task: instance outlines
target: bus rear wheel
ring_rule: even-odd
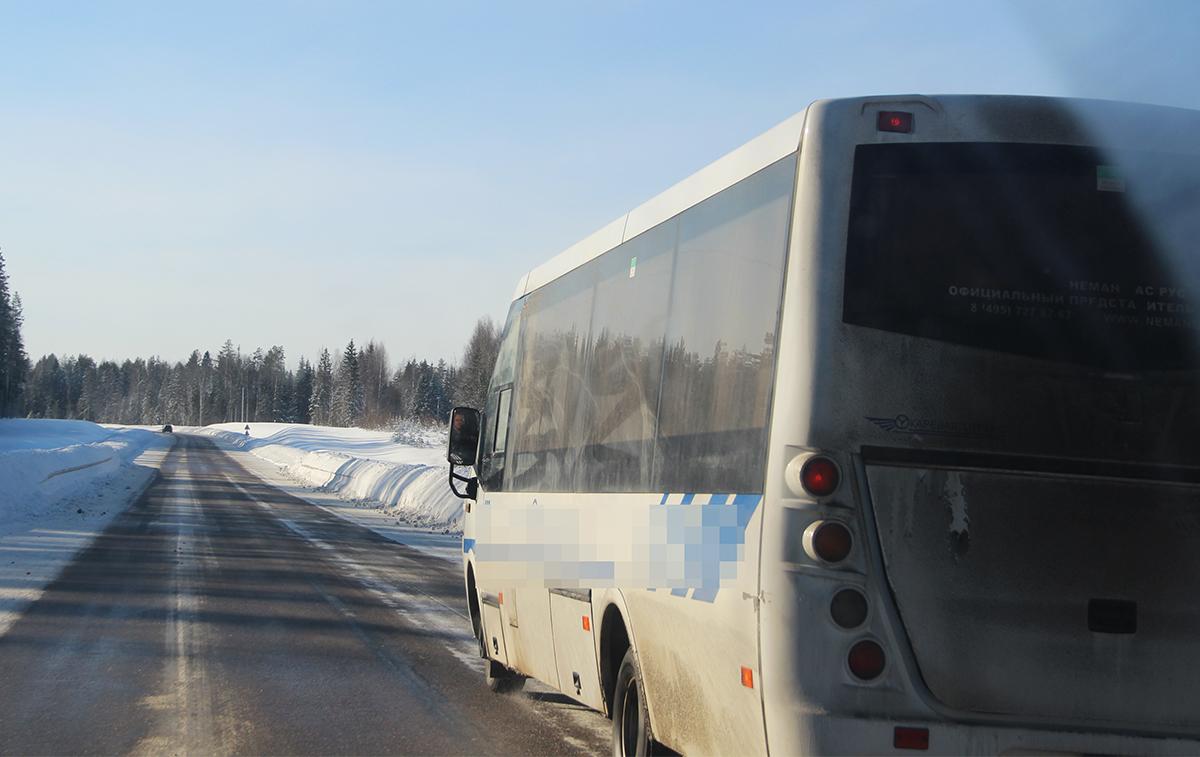
[[[526,677],[515,672],[495,660],[488,660],[487,684],[489,689],[492,693],[508,694],[523,689],[526,681]]]
[[[614,757],[647,757],[653,752],[647,710],[635,652],[631,647],[626,652],[619,668],[615,688],[613,704],[613,726],[612,737]]]

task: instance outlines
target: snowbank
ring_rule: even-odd
[[[278,466],[290,478],[308,486],[334,493],[345,499],[371,502],[388,514],[418,527],[442,529],[460,535],[462,530],[462,501],[453,495],[448,488],[448,465],[445,461],[441,437],[435,432],[423,440],[406,433],[403,443],[394,442],[390,432],[284,424],[250,424],[250,436],[240,424],[220,424],[188,431],[209,435],[228,445],[245,450]]]
[[[76,494],[132,465],[135,459],[153,445],[164,443],[161,436],[144,429],[107,428],[83,421],[0,419],[0,503],[0,525],[43,514],[64,502],[74,501]],[[146,467],[136,484],[140,485],[149,481],[154,471]]]
[[[101,442],[112,436],[113,430],[87,421],[27,419],[4,418],[0,420],[0,453],[21,449],[49,450],[75,445]]]

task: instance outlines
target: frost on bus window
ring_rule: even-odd
[[[682,214],[663,371],[664,375],[659,420],[664,459],[669,460],[656,478],[660,490],[761,492],[766,425],[774,366],[774,340],[777,328],[794,163],[786,160]]]
[[[795,159],[788,157],[535,291],[524,304],[514,382],[514,410],[502,488],[517,491],[574,492],[679,492],[762,493],[765,458],[761,451],[769,411],[774,353]]]
[[[588,339],[594,288],[595,264],[588,264],[533,293],[528,300],[523,313],[521,355],[518,360],[519,384],[516,389],[512,424],[512,455],[509,474],[518,488],[530,488],[548,491],[571,491],[582,438],[581,418],[583,393],[582,378],[588,353]]]
[[[598,279],[594,302],[591,353],[585,380],[584,450],[576,486],[577,491],[652,491],[656,451],[657,418],[662,371],[663,337],[665,331],[677,222],[673,221],[646,232],[598,260]]]

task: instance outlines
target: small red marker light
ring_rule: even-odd
[[[909,133],[913,132],[913,114],[906,112],[880,112],[878,116],[877,127],[879,131],[886,132]]]
[[[886,657],[883,649],[877,642],[867,639],[858,642],[851,647],[848,656],[848,664],[853,675],[863,681],[870,681],[880,677],[886,665]]]
[[[751,668],[743,666],[741,669],[741,677],[743,686],[753,689],[753,672]]]
[[[901,749],[906,749],[927,750],[929,747],[929,730],[926,728],[903,727],[897,726],[894,731],[894,748]]]
[[[591,631],[590,624],[590,618],[587,616],[582,616],[582,622],[583,630],[587,631]]]
[[[800,476],[801,483],[807,493],[816,497],[825,497],[834,493],[840,484],[840,474],[836,464],[829,457],[815,456],[806,461],[801,469]]]

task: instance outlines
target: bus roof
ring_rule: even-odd
[[[1005,140],[1088,144],[1105,135],[1094,132],[1137,134],[1137,141],[1145,148],[1164,138],[1156,128],[1169,128],[1172,145],[1187,152],[1200,151],[1200,128],[1191,128],[1178,132],[1181,117],[1192,127],[1197,126],[1198,112],[1164,106],[1083,99],[1012,95],[950,95],[928,96],[912,94],[821,100],[634,209],[529,272],[518,281],[514,301],[798,150],[809,113],[835,104],[845,109],[866,112],[869,107],[919,104],[940,115],[948,108],[973,112],[977,120]],[[937,139],[962,139],[961,125],[947,124]],[[1156,124],[1147,118],[1151,113],[1166,117]]]
[[[519,282],[514,296],[515,300],[666,220],[797,150],[799,146],[807,108],[612,222],[526,274]]]

